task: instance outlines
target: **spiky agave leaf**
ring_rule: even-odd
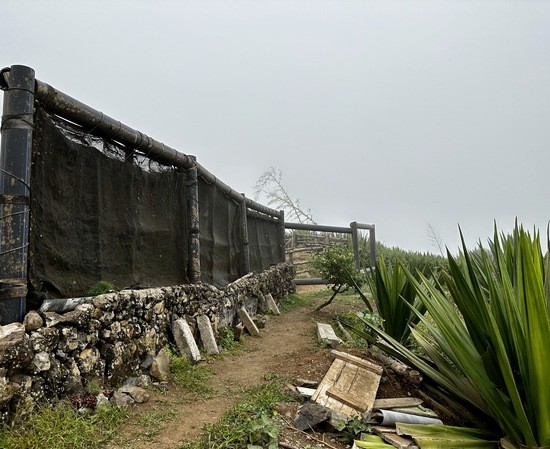
[[[412,285],[409,281],[401,263],[397,259],[393,264],[385,261],[384,257],[379,256],[377,262],[376,270],[368,276],[368,283],[373,297],[375,301],[377,310],[380,316],[383,320],[383,327],[385,332],[400,342],[406,342],[410,334],[410,329],[409,324],[417,323],[419,320],[414,311],[416,310],[423,314],[425,310],[422,302],[416,299],[416,294]]]
[[[499,441],[493,434],[476,429],[441,425],[419,425],[396,423],[398,434],[411,436],[421,449],[460,449],[464,448],[479,449],[498,449],[499,445]]]

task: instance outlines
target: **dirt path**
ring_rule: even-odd
[[[125,442],[111,445],[109,449],[120,448],[147,449],[176,449],[179,443],[199,437],[206,423],[215,423],[239,398],[241,388],[261,383],[267,374],[271,373],[320,381],[332,361],[329,351],[320,347],[316,340],[316,321],[329,322],[338,310],[344,309],[349,310],[351,306],[335,304],[317,313],[314,309],[321,299],[312,302],[309,306],[295,309],[282,315],[270,318],[260,337],[246,336],[241,352],[210,362],[214,374],[209,383],[213,390],[213,394],[209,399],[190,402],[182,401],[183,391],[172,385],[166,393],[153,393],[150,401],[146,404],[136,407],[137,415],[123,430],[122,434],[117,440]],[[143,422],[154,417],[162,421],[161,430],[156,434],[143,434]]]

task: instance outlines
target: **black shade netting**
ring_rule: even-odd
[[[199,176],[199,205],[201,280],[206,283],[218,286],[224,286],[243,275],[243,241],[240,221],[241,217],[240,206],[217,189]]]
[[[269,219],[264,219],[257,216],[248,216],[247,221],[248,235],[249,239],[250,263],[251,271],[259,272],[268,268],[282,261],[279,256],[279,223]]]
[[[162,172],[146,171],[135,164],[134,158],[113,158],[93,147],[78,143],[47,114],[39,108],[35,116],[31,188],[31,224],[29,256],[29,280],[33,289],[47,292],[55,296],[68,297],[85,295],[88,289],[100,280],[109,282],[119,288],[175,285],[187,282],[188,246],[185,187],[185,174],[169,168]],[[124,155],[124,149],[109,149]]]

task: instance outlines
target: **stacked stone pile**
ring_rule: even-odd
[[[50,311],[40,313],[33,311],[26,315],[24,322],[0,326],[0,422],[10,422],[24,418],[33,408],[37,402],[57,400],[77,395],[85,395],[88,385],[92,384],[112,388],[119,386],[131,375],[147,375],[162,381],[166,373],[160,374],[159,365],[165,359],[164,348],[172,341],[171,326],[176,319],[183,318],[192,323],[196,316],[205,315],[220,327],[236,325],[237,310],[244,306],[252,316],[258,311],[266,311],[264,296],[270,293],[277,302],[293,291],[294,268],[287,264],[280,264],[261,273],[248,275],[221,289],[208,285],[187,285],[141,290],[129,290],[97,296],[65,313]]]

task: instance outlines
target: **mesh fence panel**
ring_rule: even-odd
[[[100,280],[111,282],[118,288],[174,285],[190,282],[187,271],[189,265],[188,242],[189,221],[186,203],[186,172],[157,164],[138,151],[131,151],[112,142],[91,135],[77,126],[63,121],[38,107],[35,116],[31,188],[31,224],[29,254],[29,275],[30,289],[64,297],[85,295],[88,289]],[[199,176],[198,183],[199,207],[201,280],[206,283],[223,286],[244,275],[244,244],[241,205]],[[261,271],[279,262],[279,222],[256,215],[247,218],[251,271]]]
[[[199,212],[201,256],[201,277],[203,282],[219,286],[232,282],[242,275],[243,240],[240,229],[240,206],[213,186],[199,177]]]
[[[185,184],[185,173],[169,170],[157,172],[140,168],[131,157],[126,157],[125,150],[109,144],[96,148],[76,141],[85,141],[88,136],[76,129],[60,128],[48,114],[38,108],[35,117],[35,127],[33,135],[33,157],[31,187],[31,223],[29,269],[29,278],[32,289],[66,297],[84,295],[89,287],[101,280],[112,282],[116,287],[137,286],[159,286],[186,283],[188,262]]]
[[[250,252],[250,263],[251,271],[261,271],[270,267],[270,266],[282,261],[279,256],[278,248],[279,232],[279,224],[271,220],[249,215],[247,218],[247,222]]]

